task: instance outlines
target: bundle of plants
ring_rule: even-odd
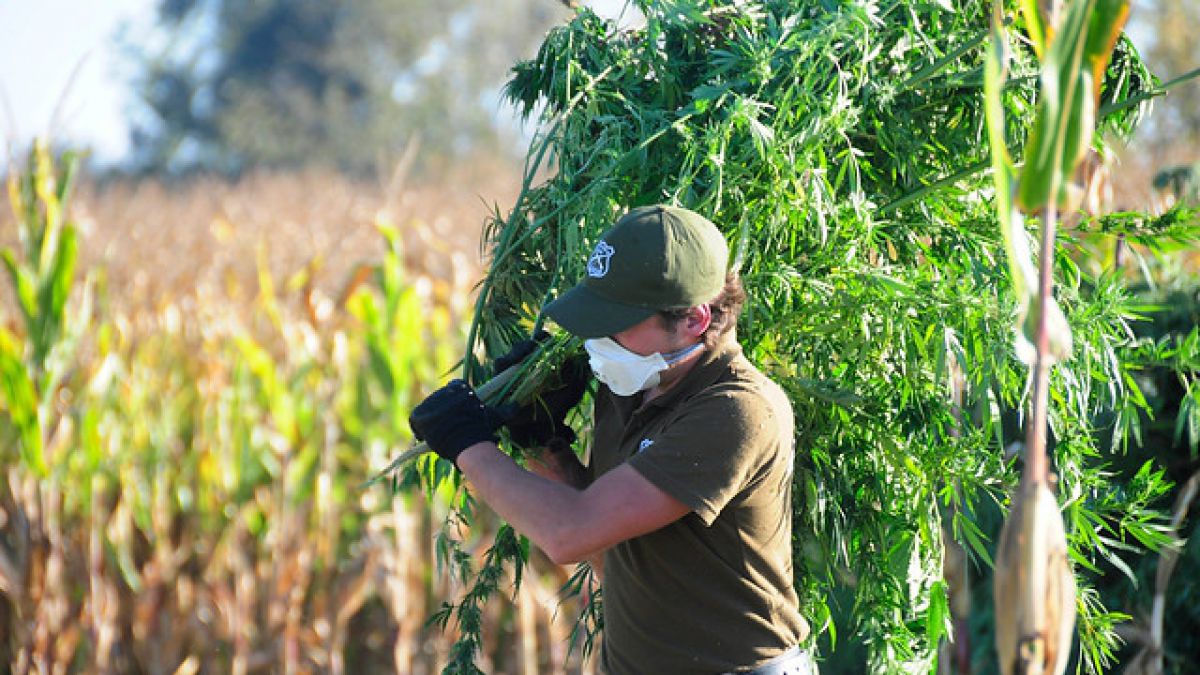
[[[481,284],[463,370],[478,385],[490,376],[484,363],[543,324],[540,307],[583,277],[590,248],[621,213],[635,206],[668,202],[698,211],[723,228],[750,299],[736,332],[747,356],[787,390],[797,415],[794,522],[795,578],[804,614],[819,631],[825,655],[841,646],[838,635],[859,635],[872,672],[929,672],[952,623],[941,561],[948,541],[963,543],[979,567],[990,565],[991,541],[975,517],[981,501],[1002,503],[1020,468],[1013,422],[1028,405],[1028,373],[1013,349],[1015,303],[994,206],[984,111],[983,70],[991,2],[673,0],[635,2],[645,24],[627,30],[582,8],[571,22],[550,32],[535,59],[517,65],[506,92],[525,115],[541,115],[540,131],[529,149],[523,190],[508,212],[496,209],[485,235],[490,269]],[[1049,416],[1071,559],[1077,563],[1082,661],[1094,672],[1111,658],[1117,614],[1097,603],[1092,580],[1117,559],[1113,542],[1159,542],[1160,518],[1146,506],[1166,488],[1161,481],[1132,482],[1113,492],[1100,453],[1111,437],[1121,449],[1144,404],[1124,358],[1134,306],[1116,275],[1091,276],[1063,252],[1056,259],[1060,304],[1075,337],[1073,355],[1052,377]],[[463,636],[446,670],[471,671],[480,639],[473,619],[509,564],[520,570],[529,546],[509,528],[502,528],[482,570],[459,570],[475,583],[460,603],[446,605],[441,621],[457,617]],[[1101,88],[1100,131],[1130,133],[1156,85],[1127,38],[1120,39]],[[1015,3],[1005,3],[1013,53],[1002,96],[1011,154],[1017,162],[1033,114],[1038,64]],[[429,457],[400,471],[407,481],[457,480],[447,466]],[[575,345],[561,333],[531,367],[548,373]],[[536,396],[541,376],[523,377],[519,397]],[[1154,221],[1133,218],[1143,236]],[[586,403],[574,422],[587,426]]]

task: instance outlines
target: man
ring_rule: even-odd
[[[558,563],[602,559],[605,625],[601,664],[607,673],[815,673],[809,653],[798,649],[809,633],[792,586],[791,525],[792,411],[784,392],[745,360],[733,332],[744,294],[736,277],[727,277],[728,248],[714,224],[687,209],[656,205],[632,210],[603,235],[588,261],[586,279],[543,309],[559,326],[584,339],[591,366],[601,383],[596,394],[591,458],[584,481],[566,481],[576,457],[561,450],[574,436],[562,420],[582,389],[551,404],[527,408],[509,428],[523,443],[561,449],[547,454],[551,472],[526,472],[496,447],[499,414],[482,404],[463,381],[454,381],[419,405],[410,418],[415,434],[462,471],[475,493]]]

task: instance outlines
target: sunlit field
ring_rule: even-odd
[[[43,157],[14,176],[0,224],[11,272],[40,291],[22,299],[6,273],[0,364],[14,424],[5,427],[0,516],[7,534],[0,546],[0,587],[12,602],[0,603],[0,623],[9,639],[0,644],[0,660],[19,672],[438,672],[457,630],[426,624],[443,602],[462,593],[461,582],[438,572],[437,556],[446,538],[459,539],[468,554],[483,557],[496,523],[484,513],[469,532],[444,521],[454,491],[431,495],[362,484],[411,442],[406,417],[412,403],[451,373],[461,355],[469,302],[482,265],[478,232],[488,209],[511,198],[516,186],[498,167],[417,186],[399,171],[386,184],[357,183],[332,175],[251,176],[235,184],[217,181],[96,185],[83,181],[62,197],[66,165]],[[568,633],[579,608],[560,605],[567,572],[536,556],[519,593],[502,593],[479,618],[492,642],[483,646],[480,665],[489,672],[579,672],[580,652],[567,653]]]

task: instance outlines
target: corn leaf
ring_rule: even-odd
[[[1047,42],[1053,34],[1053,26],[1048,26],[1040,9],[1040,3],[1036,0],[1018,0],[1019,8],[1025,22],[1026,30],[1035,52],[1039,59],[1043,57]],[[996,7],[999,8],[999,2]]]
[[[1015,173],[1005,137],[1005,114],[1002,95],[1009,54],[1009,47],[1001,13],[1001,4],[997,2],[993,13],[991,42],[985,56],[984,78],[985,112],[990,153],[996,190],[995,203],[1013,284],[1013,291],[1020,302],[1027,302],[1027,297],[1036,282],[1036,274],[1022,215],[1015,211],[1012,204],[1012,195]]]
[[[20,455],[26,467],[40,477],[44,477],[49,473],[44,461],[41,426],[38,414],[38,396],[32,380],[23,360],[23,350],[17,338],[4,329],[0,329],[0,400],[4,405],[13,424],[17,429],[20,440]]]
[[[1077,163],[1089,146],[1094,132],[1100,85],[1105,67],[1128,14],[1129,4],[1126,0],[1075,0],[1069,7],[1061,29],[1053,37],[1041,73],[1041,88],[1036,118],[1028,142],[1025,165],[1020,175],[1017,203],[1029,213],[1040,209],[1051,199],[1058,200],[1063,193],[1051,194],[1052,190],[1063,190]]]
[[[18,304],[28,325],[32,324],[37,314],[37,292],[34,277],[30,270],[17,261],[11,250],[5,249],[0,254],[8,271],[16,292]]]

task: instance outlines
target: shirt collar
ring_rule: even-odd
[[[661,395],[648,402],[637,406],[637,411],[654,407],[666,407],[703,389],[714,383],[723,373],[727,372],[729,364],[742,353],[741,346],[731,334],[722,337],[715,346],[705,349],[697,362],[683,378]]]

